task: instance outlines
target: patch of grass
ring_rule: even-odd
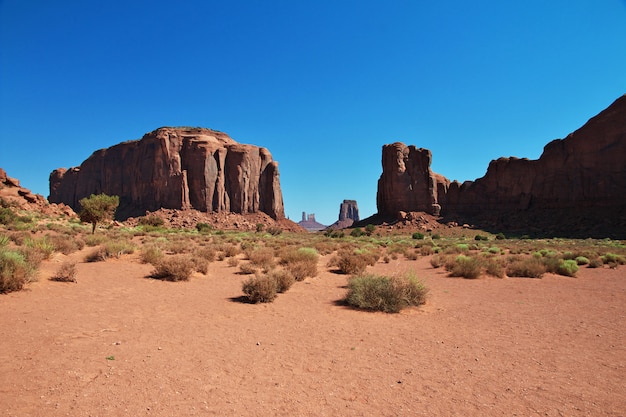
[[[62,263],[60,267],[50,279],[50,280],[60,282],[77,282],[76,277],[77,270],[76,267],[76,262],[67,261],[67,262]]]
[[[266,274],[253,277],[245,281],[242,285],[242,291],[251,303],[268,303],[274,301],[278,292],[277,280],[271,276]]]
[[[181,281],[187,281],[189,280],[194,269],[194,264],[189,256],[181,255],[175,255],[173,256],[166,257],[154,265],[155,269],[151,274],[151,278],[161,279],[174,282]]]
[[[348,293],[345,300],[348,305],[358,308],[367,310],[380,311],[391,313],[396,313],[409,306],[416,306],[424,304],[428,290],[413,274],[389,277],[374,275],[362,275],[356,276],[350,279],[348,285]]]

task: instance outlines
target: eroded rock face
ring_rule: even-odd
[[[463,183],[451,182],[430,170],[431,156],[430,151],[398,143],[383,146],[383,172],[379,180],[377,202],[379,214],[395,215],[400,211],[421,211],[431,214],[441,214],[448,217],[471,218],[488,226],[506,229],[569,230],[574,234],[584,235],[590,229],[595,234],[606,233],[613,236],[626,236],[626,95],[616,100],[613,104],[564,139],[557,139],[546,145],[543,153],[537,161],[512,157],[492,161],[484,177]]]
[[[279,178],[278,166],[267,149],[238,143],[224,133],[202,128],[175,128],[165,127],[146,134],[141,140],[124,142],[109,148],[96,151],[78,167],[68,169],[60,168],[50,174],[50,202],[64,202],[78,211],[78,200],[94,193],[103,193],[120,196],[120,204],[116,215],[122,219],[162,208],[179,209],[194,209],[205,212],[232,212],[241,214],[263,212],[275,219],[284,219],[284,210]]]

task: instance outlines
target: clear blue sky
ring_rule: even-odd
[[[375,213],[377,181],[381,173],[381,145],[400,141],[433,151],[433,171],[461,181],[483,176],[490,160],[503,156],[538,158],[546,142],[566,136],[626,92],[626,4],[625,0],[429,1],[328,1],[266,1],[0,0],[0,166],[35,192],[48,196],[48,175],[54,168],[77,166],[98,149],[136,138],[161,126],[203,126],[227,132],[235,140],[268,148],[279,163],[286,215],[299,222],[302,211],[316,214],[317,220],[328,225],[336,220],[342,199],[357,199],[362,218]]]

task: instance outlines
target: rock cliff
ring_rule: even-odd
[[[284,219],[284,210],[279,178],[278,166],[267,149],[238,143],[224,133],[204,128],[179,128],[163,127],[145,135],[139,140],[124,142],[106,149],[96,151],[78,167],[68,169],[60,168],[50,174],[50,202],[67,204],[75,210],[79,210],[78,200],[94,193],[103,193],[120,196],[120,205],[117,211],[117,217],[123,219],[163,208],[176,209],[194,209],[204,212],[265,213],[274,219]]]
[[[396,216],[401,211],[407,212],[420,211],[462,221],[470,220],[483,227],[506,230],[525,230],[542,234],[556,233],[577,236],[626,236],[626,135],[626,95],[619,98],[610,106],[567,137],[550,142],[538,160],[510,157],[492,161],[484,177],[463,183],[452,182],[430,170],[431,156],[430,151],[398,143],[383,146],[382,157],[383,172],[378,183],[377,203],[379,215]]]

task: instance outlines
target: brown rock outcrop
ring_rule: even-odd
[[[179,128],[163,127],[145,135],[139,140],[124,142],[106,149],[97,150],[77,168],[54,170],[50,176],[50,202],[64,202],[78,211],[78,200],[94,193],[103,193],[120,196],[120,205],[117,211],[117,217],[123,219],[163,208],[176,209],[194,209],[204,212],[232,212],[241,214],[263,212],[275,219],[284,219],[284,210],[279,178],[278,166],[267,149],[238,143],[224,133],[204,128]]]
[[[474,181],[451,182],[430,170],[431,155],[429,151],[398,143],[383,146],[383,173],[379,181],[377,202],[379,215],[395,215],[400,211],[421,211],[432,214],[440,213],[448,218],[456,218],[461,223],[470,219],[479,226],[505,230],[531,230],[541,234],[569,234],[573,236],[626,236],[626,95],[619,98],[610,106],[564,139],[557,139],[546,145],[540,159],[500,158],[491,162],[485,176]]]

